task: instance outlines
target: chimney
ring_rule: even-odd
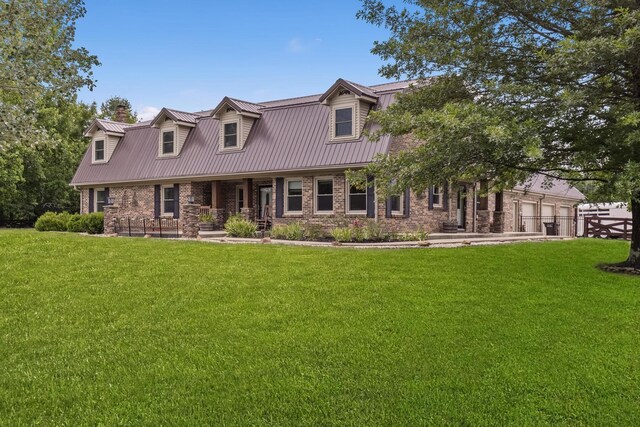
[[[115,116],[115,121],[124,123],[126,121],[127,117],[127,111],[125,106],[123,105],[119,105],[116,107]]]

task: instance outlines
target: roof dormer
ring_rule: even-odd
[[[151,122],[149,126],[159,128],[158,153],[158,157],[174,157],[179,156],[186,139],[191,128],[196,127],[196,120],[198,116],[194,114],[163,108]]]
[[[364,86],[341,79],[339,79],[318,99],[321,103],[330,107],[330,141],[337,142],[356,140],[360,138],[366,121],[367,116],[371,107],[377,103],[378,95],[370,89]]]
[[[103,119],[95,119],[84,132],[83,136],[91,138],[91,160],[92,164],[100,164],[107,163],[110,159],[118,143],[125,133],[125,129],[131,125],[126,123],[116,122]]]
[[[226,151],[237,151],[242,150],[250,132],[254,124],[261,116],[260,110],[263,106],[262,105],[225,97],[211,113],[211,116],[219,120],[219,149],[221,152]]]

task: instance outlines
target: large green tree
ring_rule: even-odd
[[[389,78],[409,77],[419,79],[414,89],[399,97],[398,102],[387,110],[373,113],[371,118],[381,124],[380,133],[411,134],[420,142],[417,147],[395,156],[382,157],[362,174],[373,173],[389,184],[382,191],[392,192],[403,186],[420,190],[444,180],[490,179],[498,189],[511,186],[535,172],[553,178],[593,182],[600,198],[630,201],[633,214],[633,232],[630,253],[626,264],[640,268],[640,0],[533,0],[522,2],[499,0],[411,0],[403,7],[386,6],[382,0],[364,0],[358,18],[388,28],[391,34],[388,40],[376,42],[372,50],[386,61],[380,73]]]
[[[118,107],[124,107],[124,122],[129,123],[137,123],[137,114],[132,108],[130,101],[126,98],[117,96],[114,96],[101,103],[99,110],[99,117],[110,120],[119,121],[118,113],[117,111]]]

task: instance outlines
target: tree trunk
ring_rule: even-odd
[[[632,221],[632,230],[630,250],[628,260],[623,264],[640,270],[640,192],[636,192],[633,196],[631,201]]]

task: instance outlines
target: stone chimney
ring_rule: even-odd
[[[115,114],[116,118],[114,119],[118,122],[122,122],[123,124],[126,120],[128,115],[127,112],[126,107],[123,105],[118,105],[116,108]]]

